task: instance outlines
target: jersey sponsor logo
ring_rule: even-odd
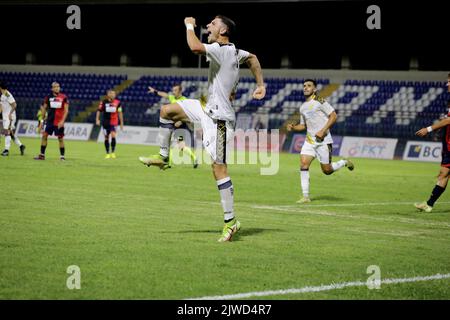
[[[105,106],[105,111],[109,113],[115,113],[117,109],[116,105],[114,104],[107,103]]]
[[[60,101],[54,101],[50,100],[50,108],[57,109],[61,108],[62,106],[62,102]]]

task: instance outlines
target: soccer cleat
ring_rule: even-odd
[[[22,144],[20,147],[20,151],[22,156],[24,155],[25,147],[26,149],[25,145]]]
[[[198,162],[199,161],[195,160],[193,166],[193,167],[195,170],[198,166]]]
[[[116,157],[115,153],[111,153],[111,157],[112,159],[116,159]]]
[[[39,154],[38,156],[34,157],[34,160],[45,160],[45,155]]]
[[[218,240],[218,242],[224,242],[231,241],[232,238],[234,234],[235,234],[240,230],[241,226],[240,222],[234,218],[233,220],[227,223],[225,223],[222,233],[222,235]]]
[[[65,161],[65,159],[66,161],[65,156],[60,156],[60,161]]]
[[[353,162],[348,159],[343,159],[346,160],[347,164],[346,162],[346,167],[351,171],[355,170],[354,169],[354,165]]]
[[[419,210],[424,212],[429,213],[432,211],[433,207],[428,205],[426,202],[422,202],[424,203],[417,203],[413,205]]]
[[[9,156],[9,150],[6,150],[6,149],[0,154],[3,156]]]
[[[303,197],[299,200],[295,202],[299,204],[309,203],[311,202],[311,201],[309,197]]]
[[[168,157],[164,158],[163,156],[159,155],[153,155],[149,157],[139,157],[139,161],[145,165],[149,167],[152,166],[156,166],[160,168],[161,170],[165,170],[169,168],[170,168],[169,161]]]
[[[111,154],[106,154],[105,159],[110,159],[111,158]]]

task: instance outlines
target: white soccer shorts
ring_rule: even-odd
[[[177,101],[191,122],[201,124],[203,132],[203,145],[215,163],[222,164],[226,164],[227,150],[227,143],[233,138],[234,132],[234,128],[232,123],[228,121],[216,120],[209,117],[204,111],[199,100],[191,99],[185,99],[187,100]]]
[[[317,158],[321,164],[331,164],[332,156],[332,144],[318,144],[320,145],[312,144],[310,143],[305,140],[301,150],[301,155],[308,155]]]
[[[6,131],[7,129],[12,131],[15,130],[16,118],[16,117],[14,114],[12,117],[12,120],[10,121],[8,116],[3,116],[3,127]]]

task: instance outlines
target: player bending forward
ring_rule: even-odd
[[[309,170],[312,161],[317,157],[321,165],[322,172],[327,175],[331,174],[345,166],[350,170],[354,169],[353,163],[347,159],[340,160],[336,162],[332,162],[332,145],[333,141],[329,130],[336,121],[337,117],[336,113],[332,106],[322,98],[317,95],[317,85],[315,81],[311,79],[304,80],[303,91],[306,100],[300,107],[300,124],[287,124],[287,131],[302,131],[307,130],[306,138],[301,150],[301,160],[300,171],[301,185],[303,197],[296,202],[301,204],[311,202],[309,192],[310,177]]]
[[[166,105],[161,108],[160,115],[160,130],[159,134],[160,154],[147,158],[140,157],[141,162],[149,166],[154,165],[163,169],[168,167],[170,139],[174,127],[174,123],[178,121],[188,122],[200,122],[203,130],[203,145],[213,160],[212,169],[218,188],[224,213],[224,219],[225,225],[219,242],[230,241],[232,237],[240,228],[240,223],[235,217],[233,206],[233,185],[227,170],[226,158],[227,150],[227,141],[232,138],[235,122],[235,114],[232,104],[232,100],[235,95],[239,76],[239,65],[246,62],[256,79],[257,87],[252,95],[254,99],[264,99],[265,91],[260,63],[255,55],[243,50],[237,49],[229,40],[233,33],[236,23],[224,16],[217,16],[207,25],[208,37],[208,44],[202,44],[194,33],[195,19],[191,17],[185,19],[187,42],[192,53],[206,55],[209,62],[208,97],[206,106],[202,108],[200,101],[189,99]]]

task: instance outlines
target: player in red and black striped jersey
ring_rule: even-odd
[[[53,134],[58,137],[60,152],[60,159],[65,160],[64,131],[64,124],[68,114],[69,104],[68,97],[64,94],[60,92],[60,84],[57,82],[52,82],[52,93],[46,96],[40,110],[41,111],[44,119],[47,113],[45,130],[42,136],[41,147],[41,153],[33,159],[38,160],[45,160],[45,152],[47,145],[48,136]]]
[[[96,114],[96,124],[98,125],[102,124],[103,129],[105,138],[106,159],[112,158],[116,158],[115,152],[116,142],[116,129],[120,121],[120,127],[122,131],[124,125],[122,105],[120,100],[116,99],[116,92],[113,90],[108,90],[107,95],[107,99],[101,101]],[[101,123],[100,121],[100,116],[101,112],[103,115]],[[109,138],[111,135],[111,144]],[[111,147],[111,154],[110,151],[110,145]]]
[[[450,173],[450,101],[448,101],[447,117],[432,125],[426,128],[423,128],[416,132],[416,135],[423,137],[427,135],[428,133],[443,128],[442,141],[442,156],[441,167],[437,182],[428,201],[423,203],[415,204],[416,208],[422,211],[427,212],[431,212],[434,204],[441,195],[445,190],[449,179]],[[448,93],[450,93],[450,74],[449,72],[447,81]]]

